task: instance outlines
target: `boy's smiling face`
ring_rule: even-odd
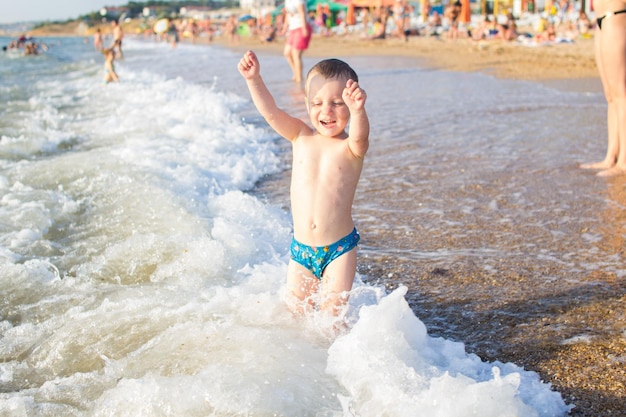
[[[328,79],[317,73],[313,73],[308,78],[306,84],[305,97],[307,109],[314,128],[322,135],[330,137],[335,137],[346,138],[345,130],[350,118],[350,112],[342,97],[343,91],[346,85],[347,80],[334,78]]]

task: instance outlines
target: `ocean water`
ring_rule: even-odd
[[[318,313],[294,318],[283,303],[291,228],[287,196],[289,150],[255,112],[236,67],[240,55],[217,47],[161,44],[129,39],[125,44],[125,60],[115,62],[121,83],[102,84],[103,57],[80,38],[49,39],[50,51],[38,57],[0,56],[0,410],[2,416],[422,416],[541,417],[566,415],[569,406],[538,375],[513,363],[483,361],[459,342],[432,336],[408,305],[405,285],[389,292],[378,277],[359,272],[346,314],[347,329],[337,336],[331,329],[334,321]],[[554,167],[553,154],[571,153],[566,166],[593,152],[601,159],[602,144],[584,140],[603,119],[603,100],[598,92],[574,92],[537,84],[496,80],[488,75],[451,73],[409,66],[401,60],[354,57],[351,61],[368,93],[368,109],[372,123],[372,146],[356,202],[355,217],[363,238],[362,257],[371,264],[381,252],[428,260],[465,255],[439,249],[392,246],[393,235],[376,242],[367,238],[391,230],[403,237],[416,231],[411,219],[420,216],[422,231],[437,223],[457,239],[480,231],[463,228],[463,221],[445,214],[453,194],[462,214],[476,213],[477,202],[469,194],[457,195],[467,177],[488,178],[496,167],[537,172],[536,166]],[[288,80],[288,70],[281,56],[262,56],[262,73],[280,105],[305,118],[300,92]],[[517,187],[529,178],[520,174],[499,188],[531,220],[533,201]],[[517,213],[497,196],[484,203],[506,223]],[[550,142],[540,130],[548,123],[562,123],[564,135]],[[557,102],[583,117],[554,121]],[[514,144],[522,132],[528,137],[525,156]],[[476,248],[488,268],[493,248]],[[529,249],[520,242],[507,244],[514,254]],[[508,126],[510,113],[519,116],[519,125]],[[477,139],[470,148],[461,143],[467,135]],[[401,229],[391,220],[408,217]],[[431,190],[417,195],[406,190]],[[462,146],[464,158],[454,156]]]

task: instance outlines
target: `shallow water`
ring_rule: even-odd
[[[567,407],[536,375],[510,363],[486,362],[467,352],[461,343],[427,334],[444,334],[458,323],[427,313],[428,327],[418,318],[422,301],[439,297],[451,310],[458,297],[454,285],[473,297],[506,300],[520,295],[457,274],[503,280],[511,275],[511,264],[522,270],[541,268],[546,274],[519,274],[527,290],[588,284],[588,272],[610,270],[621,279],[625,271],[620,253],[608,251],[603,216],[624,204],[611,198],[611,182],[578,172],[577,163],[602,157],[603,99],[599,91],[571,91],[534,83],[498,80],[484,75],[424,70],[403,59],[349,58],[368,93],[368,111],[372,125],[371,146],[355,205],[355,219],[362,236],[358,278],[346,316],[350,330],[336,339],[328,330],[329,319],[317,314],[294,320],[282,302],[291,226],[288,210],[288,147],[267,128],[252,107],[236,66],[239,56],[219,48],[169,45],[129,40],[123,61],[116,62],[121,84],[102,85],[102,57],[78,38],[52,40],[49,54],[21,59],[2,55],[0,141],[0,276],[2,283],[0,358],[0,409],[4,415],[204,415],[367,416],[415,414],[449,416],[562,415]],[[300,92],[289,81],[282,57],[263,56],[261,71],[279,103],[305,118]]]

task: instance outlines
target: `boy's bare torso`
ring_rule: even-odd
[[[330,138],[312,132],[307,135],[302,135],[292,142],[293,150],[293,160],[291,190],[291,200],[295,239],[310,246],[322,246],[334,243],[351,232],[354,227],[351,213],[354,196],[363,165],[363,159],[353,155],[348,145],[348,139]]]

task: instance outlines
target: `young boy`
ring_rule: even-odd
[[[352,68],[340,60],[332,59],[321,61],[310,70],[305,81],[305,104],[313,127],[279,109],[261,77],[259,61],[253,51],[247,51],[237,68],[245,79],[255,106],[271,127],[279,134],[292,143],[293,161],[290,193],[294,232],[288,269],[287,286],[292,296],[289,302],[294,311],[302,312],[307,304],[313,305],[311,298],[321,284],[320,308],[338,315],[347,300],[347,292],[351,290],[356,270],[356,247],[359,237],[352,219],[352,204],[369,142],[369,121],[365,110],[366,92],[359,87],[357,75]],[[350,121],[349,131],[345,131]]]
[[[104,82],[107,83],[114,82],[118,82],[119,78],[114,68],[114,64],[115,54],[113,48],[108,48],[101,50],[105,57],[104,70]]]

